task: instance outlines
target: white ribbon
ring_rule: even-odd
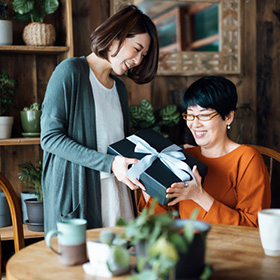
[[[197,184],[194,176],[190,167],[184,162],[182,160],[186,159],[185,155],[181,152],[178,151],[182,149],[180,147],[174,144],[171,145],[159,152],[148,144],[145,140],[135,135],[131,135],[125,139],[127,139],[136,145],[134,151],[135,152],[148,154],[141,159],[128,170],[127,174],[132,181],[139,178],[142,173],[151,166],[154,161],[158,158],[179,178],[183,181],[189,181],[192,177],[196,185]]]

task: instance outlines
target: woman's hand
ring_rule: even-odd
[[[194,181],[195,180],[188,181],[188,186],[184,187],[184,182],[174,183],[172,184],[170,188],[167,189],[167,193],[166,197],[169,198],[175,198],[169,204],[168,202],[168,206],[172,206],[176,204],[181,201],[185,200],[190,199],[194,201],[207,211],[209,210],[214,201],[214,200],[207,192],[206,193],[202,187],[201,182],[202,179],[198,171],[197,166],[194,166],[192,170],[193,173],[197,183],[197,186]]]
[[[143,190],[145,190],[145,189],[144,185],[137,180],[131,181],[128,176],[127,173],[129,165],[130,165],[134,164],[138,162],[138,159],[128,158],[123,157],[119,156],[115,156],[112,165],[112,171],[118,180],[124,183],[125,184],[132,190],[140,188]]]

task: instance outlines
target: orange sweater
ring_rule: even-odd
[[[249,226],[258,227],[257,219],[258,211],[262,209],[270,207],[271,199],[271,193],[268,172],[260,153],[254,149],[245,145],[241,145],[230,153],[218,158],[208,158],[203,156],[200,152],[200,147],[196,147],[188,149],[186,151],[208,166],[208,172],[203,183],[203,189],[215,199],[209,211],[207,212],[192,200],[186,200],[179,202],[179,214],[182,219],[189,218],[196,207],[200,209],[197,219],[210,223],[217,224],[227,224]],[[146,203],[142,195],[138,207],[139,210],[150,205],[152,198]],[[167,207],[158,204],[156,208],[156,214],[166,211]]]

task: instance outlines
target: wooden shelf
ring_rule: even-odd
[[[19,145],[33,145],[40,144],[40,138],[9,138],[7,139],[1,139],[0,142],[0,146],[4,146]]]
[[[57,54],[67,52],[69,51],[69,47],[65,46],[35,46],[15,45],[3,45],[1,46],[0,47],[0,52],[15,53],[25,53],[44,54],[52,54],[50,53]]]
[[[13,232],[13,227],[11,226],[7,226],[9,227],[4,227],[0,228],[0,233],[2,242],[3,241],[12,240],[14,239]],[[28,229],[26,224],[23,224],[24,237],[25,239],[36,238],[44,237],[44,232],[39,232],[31,231]]]
[[[11,112],[14,117],[14,122],[12,130],[12,138],[6,139],[0,139],[0,170],[10,182],[19,198],[24,186],[19,182],[18,175],[20,171],[19,165],[25,162],[32,162],[34,163],[43,158],[43,152],[40,145],[40,136],[32,137],[23,137],[19,110],[35,102],[42,104],[43,102],[47,86],[52,73],[59,63],[68,58],[73,57],[73,35],[72,12],[72,0],[59,0],[59,6],[56,12],[47,16],[46,22],[54,25],[56,32],[56,42],[54,46],[29,46],[25,45],[22,39],[22,33],[26,23],[22,22],[18,22],[13,25],[13,38],[14,44],[10,45],[0,45],[0,61],[1,69],[8,73],[16,82],[15,87],[16,91],[15,98],[15,109]],[[12,9],[12,1],[6,1],[10,9]]]

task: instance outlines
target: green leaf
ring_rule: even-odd
[[[163,256],[167,259],[174,262],[177,262],[179,257],[176,249],[174,245],[163,236],[160,236],[159,238],[151,248],[150,247],[149,253],[151,256],[155,256],[160,255],[158,256]]]
[[[112,243],[115,237],[115,234],[112,229],[105,229],[101,230],[101,231],[99,235],[99,238],[100,242],[104,243],[105,244],[112,245]]]
[[[199,208],[195,208],[191,214],[190,218],[191,220],[195,220],[196,219],[199,212]]]
[[[46,14],[50,14],[54,13],[57,9],[59,5],[59,4],[58,0],[46,0],[48,1],[43,1],[42,4],[42,9]]]
[[[142,110],[144,114],[153,114],[153,107],[151,103],[152,102],[150,102],[146,99],[142,99],[141,102],[141,110]]]
[[[174,244],[178,251],[182,253],[186,253],[188,248],[186,243],[185,240],[182,235],[175,233],[173,233],[169,235],[169,240]]]
[[[130,112],[133,118],[137,119],[138,120],[142,120],[144,119],[143,116],[141,107],[138,105],[131,105],[130,108]]]
[[[42,163],[39,159],[37,166],[33,165],[33,163],[29,162],[24,163],[19,165],[21,169],[21,171],[18,175],[19,180],[26,184],[35,186],[34,187],[36,192],[37,198],[38,201],[42,201],[43,197],[41,181],[42,177]]]
[[[188,243],[188,244],[192,243],[192,242],[194,238],[194,226],[193,221],[190,221],[186,222],[186,223],[184,227],[184,235]]]
[[[159,115],[164,118],[164,117],[172,115],[177,111],[177,106],[173,104],[169,104],[171,105],[168,105],[164,107],[159,111]]]
[[[120,217],[117,221],[116,225],[119,226],[127,226],[128,224],[128,222],[122,217]]]
[[[28,13],[33,10],[34,6],[34,0],[14,0],[13,3],[13,8],[15,12],[21,14],[21,15],[24,14]]]
[[[208,264],[206,264],[203,271],[202,275],[200,277],[201,280],[205,280],[209,279],[212,274],[212,269],[210,265]]]
[[[120,246],[113,246],[113,256],[116,263],[123,267],[128,267],[130,264],[130,256],[128,252],[124,247]]]
[[[48,14],[50,14],[54,13],[57,9],[59,5],[59,4],[58,0],[14,0],[13,3],[13,8],[16,13],[14,17],[16,20],[23,21],[27,20],[33,22],[43,22],[44,17]]]

